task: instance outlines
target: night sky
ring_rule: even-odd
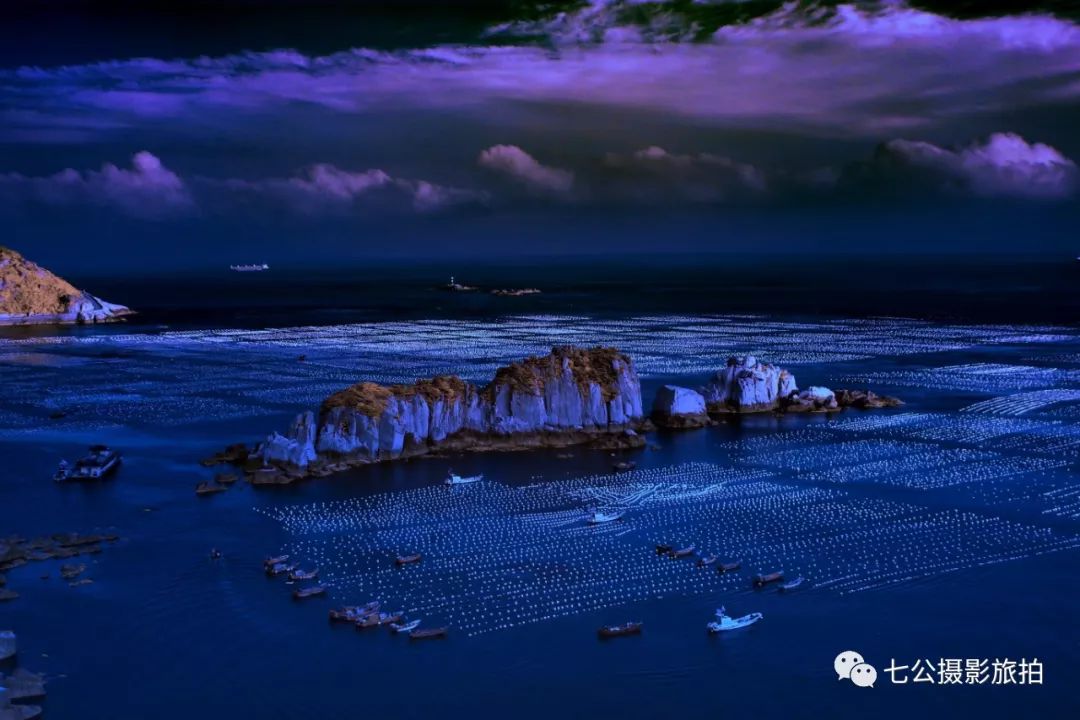
[[[232,1],[133,3],[78,0],[6,3],[0,30],[0,216],[4,243],[60,270],[215,265],[237,262],[358,264],[379,260],[624,253],[752,253],[817,256],[833,253],[1038,253],[1070,257],[1079,252],[1080,202],[1080,14],[1074,2],[780,2],[753,0],[426,3]]]

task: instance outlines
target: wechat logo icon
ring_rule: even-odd
[[[850,679],[854,685],[861,687],[873,687],[877,677],[877,670],[871,665],[866,663],[862,655],[854,651],[848,650],[837,655],[834,661],[834,669],[838,676],[838,680]]]

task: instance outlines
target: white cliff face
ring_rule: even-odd
[[[774,409],[779,406],[780,400],[790,397],[797,389],[794,376],[787,371],[770,364],[759,363],[752,355],[741,359],[731,358],[725,368],[717,372],[714,377],[702,390],[706,403],[724,406],[739,412],[750,412]]]
[[[396,458],[424,446],[433,446],[460,432],[510,437],[516,434],[544,432],[617,430],[643,418],[640,381],[630,360],[610,349],[582,350],[558,347],[550,357],[526,360],[499,373],[496,381],[483,390],[453,379],[436,392],[424,392],[417,386],[379,390],[391,391],[372,404],[337,404],[323,409],[316,424],[313,412],[300,415],[286,435],[273,434],[257,450],[264,463],[281,463],[305,467],[321,456],[343,456],[360,462]]]
[[[303,467],[314,461],[316,456],[314,446],[316,430],[314,412],[309,411],[299,414],[285,435],[274,432],[267,439],[257,450],[264,463],[276,462]]]
[[[658,390],[653,406],[653,412],[660,415],[672,416],[683,415],[700,415],[706,413],[706,403],[703,395],[691,389],[670,385],[665,385]]]

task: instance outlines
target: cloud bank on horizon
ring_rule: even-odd
[[[414,214],[509,211],[520,206],[756,205],[885,197],[989,198],[1061,203],[1076,202],[1080,109],[1080,25],[1049,13],[957,19],[914,8],[902,2],[787,3],[749,20],[704,23],[702,9],[731,9],[732,0],[654,3],[631,0],[594,0],[579,7],[490,27],[484,43],[394,50],[354,49],[315,57],[288,49],[194,58],[141,58],[52,67],[23,66],[0,71],[0,144],[16,162],[0,169],[0,207],[9,210],[90,205],[145,219],[210,218],[273,206],[299,215]],[[130,168],[114,164],[133,156]]]

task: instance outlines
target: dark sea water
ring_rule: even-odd
[[[1075,606],[1080,587],[1080,349],[1073,266],[980,267],[960,276],[941,268],[842,275],[834,265],[811,274],[761,267],[718,278],[688,267],[596,267],[576,271],[481,268],[457,279],[487,286],[541,285],[545,295],[514,299],[432,290],[456,269],[370,270],[351,280],[345,271],[249,276],[97,281],[92,291],[146,310],[133,323],[97,328],[7,330],[0,342],[0,536],[110,530],[122,539],[86,561],[94,584],[70,588],[58,577],[59,562],[33,563],[6,573],[19,599],[0,605],[0,627],[19,633],[21,666],[50,676],[47,718],[405,717],[821,717],[827,713],[875,717],[1075,717],[1080,705],[1071,682],[1080,668]],[[904,398],[902,409],[823,416],[741,418],[703,431],[654,433],[634,472],[613,475],[609,453],[579,450],[430,458],[357,470],[293,486],[255,490],[241,482],[223,494],[197,499],[192,488],[215,473],[197,461],[232,441],[256,442],[334,389],[363,378],[393,383],[448,371],[482,382],[497,366],[559,343],[618,345],[636,359],[647,401],[664,381],[698,385],[731,354],[748,353],[792,369],[800,386],[869,387]],[[1043,685],[891,684],[885,666],[943,659],[1039,659],[1045,671]],[[328,608],[375,599],[452,631],[447,640],[423,643],[327,623]],[[113,480],[96,485],[57,486],[49,479],[57,461],[96,441],[123,449],[125,464]],[[283,551],[320,570],[330,597],[295,603],[285,582],[264,577],[261,558]],[[725,576],[653,553],[660,540],[743,561],[742,571]],[[837,680],[832,659],[843,650],[858,650],[879,672],[873,689]],[[720,604],[735,616],[762,611],[764,619],[751,629],[712,638],[704,627]],[[750,588],[751,574],[780,569],[807,582],[792,595]],[[579,519],[590,502],[627,508],[623,523],[588,529]],[[632,619],[646,622],[642,636],[598,642],[596,627]],[[450,466],[463,474],[484,473],[484,483],[450,490],[439,484]],[[416,567],[394,570],[392,556],[416,549],[426,556]]]

